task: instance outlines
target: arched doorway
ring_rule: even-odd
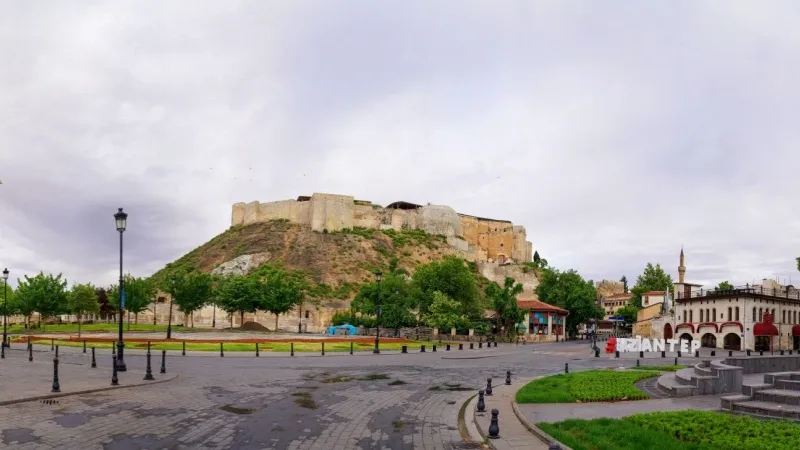
[[[771,336],[755,336],[755,348],[754,346],[755,351],[770,351],[770,344]]]
[[[741,339],[739,335],[735,333],[729,333],[724,336],[723,341],[725,350],[732,350],[741,351]]]
[[[690,342],[694,339],[693,338],[691,334],[687,333],[682,333],[679,338],[680,340],[684,340]]]
[[[711,333],[705,333],[701,338],[701,346],[705,348],[716,348],[716,337]]]
[[[666,325],[665,323],[663,335],[665,340],[668,339],[672,339],[673,337],[673,332],[671,324],[667,323]]]

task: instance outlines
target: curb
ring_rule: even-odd
[[[525,428],[546,444],[551,445],[554,443],[559,445],[562,450],[572,450],[572,449],[559,441],[558,441],[531,422],[521,411],[516,401],[512,401],[512,408],[516,417]]]
[[[37,401],[46,399],[66,397],[76,395],[93,393],[113,390],[130,388],[163,383],[176,379],[179,375],[175,374],[174,376],[161,380],[140,383],[127,385],[112,386],[101,388],[78,391],[62,393],[55,393],[38,396],[12,400],[0,401],[0,406]]]
[[[441,359],[452,360],[459,360],[459,359],[463,360],[482,359],[495,357],[506,356],[512,353],[496,353],[498,354],[485,355],[469,356],[461,357],[455,356],[457,357],[452,357],[442,356]]]

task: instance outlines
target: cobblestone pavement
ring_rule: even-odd
[[[395,355],[310,357],[228,358],[169,356],[167,370],[179,378],[161,384],[59,398],[56,404],[29,402],[0,407],[0,448],[43,449],[57,448],[72,449],[281,449],[302,450],[397,449],[454,449],[478,448],[463,442],[457,427],[458,411],[464,401],[486,383],[488,377],[503,381],[506,369],[523,378],[561,371],[567,361],[572,369],[629,365],[633,362],[590,357],[576,358],[536,353],[541,349],[563,350],[567,354],[578,355],[585,346],[577,342],[531,346],[502,345],[494,350]],[[143,369],[145,359],[140,355],[125,355],[130,371]],[[65,356],[78,365],[84,356],[77,355]],[[4,381],[0,389],[14,389]],[[81,351],[62,349],[62,353]]]

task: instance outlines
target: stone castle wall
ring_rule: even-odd
[[[502,262],[510,260],[526,262],[532,259],[532,243],[527,240],[524,226],[514,225],[509,221],[486,219],[457,213],[452,207],[440,205],[421,206],[406,204],[402,208],[385,208],[366,202],[356,200],[351,196],[315,193],[309,197],[300,197],[296,200],[288,200],[265,203],[254,202],[233,204],[231,226],[245,225],[283,218],[293,223],[308,225],[315,231],[335,231],[348,228],[359,227],[375,229],[419,229],[431,234],[444,235],[450,245],[459,250],[469,260]]]

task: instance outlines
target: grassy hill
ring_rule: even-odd
[[[268,264],[280,264],[287,269],[304,273],[312,284],[314,296],[333,299],[350,299],[358,290],[360,284],[374,280],[374,272],[379,269],[386,271],[393,258],[399,267],[413,274],[414,267],[457,253],[445,241],[445,236],[431,235],[419,230],[374,230],[357,228],[327,233],[314,232],[307,226],[290,223],[284,220],[274,220],[269,222],[232,227],[167,266],[152,276],[157,280],[166,277],[172,270],[195,270],[210,272],[221,264],[243,255],[268,252],[270,256]]]

